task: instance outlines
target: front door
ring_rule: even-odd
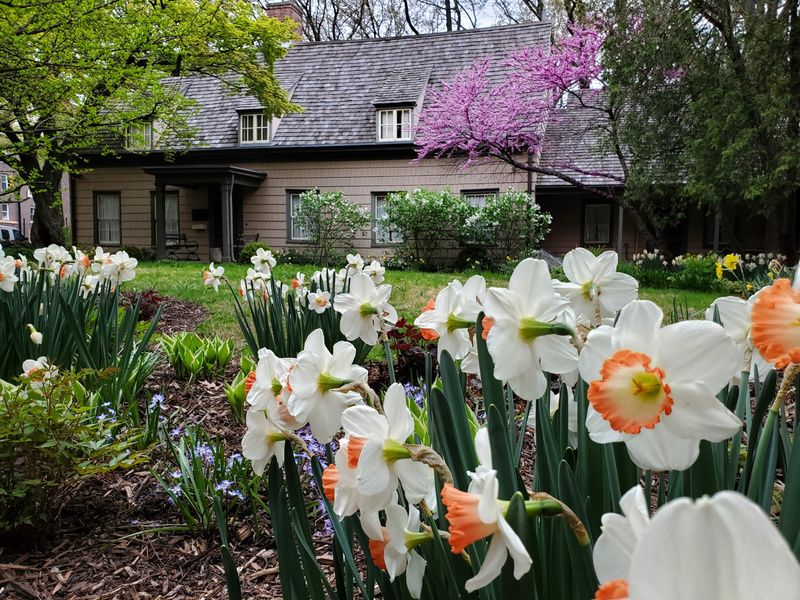
[[[209,210],[208,214],[209,240],[209,244],[211,248],[222,248],[222,219],[221,196],[220,188],[219,184],[212,184],[208,186],[208,202]],[[234,185],[232,194],[233,206],[233,223],[234,247],[236,248],[243,233],[243,191],[241,187]]]

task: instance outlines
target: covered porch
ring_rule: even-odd
[[[204,188],[207,193],[207,212],[206,217],[209,240],[209,247],[221,247],[222,262],[230,262],[234,260],[234,248],[237,237],[241,235],[243,226],[242,199],[245,192],[258,188],[267,176],[264,172],[228,165],[189,165],[185,166],[153,166],[144,168],[144,172],[155,177],[154,217],[153,222],[155,248],[157,259],[167,258],[166,212],[165,199],[167,186],[199,190]]]

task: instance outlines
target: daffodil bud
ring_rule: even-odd
[[[30,335],[30,339],[33,344],[37,345],[41,345],[43,341],[43,337],[42,333],[38,332],[32,324],[28,324],[27,327],[29,331]]]

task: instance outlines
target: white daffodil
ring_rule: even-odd
[[[74,245],[72,248],[72,253],[74,257],[74,261],[75,267],[78,273],[84,275],[90,271],[91,265],[91,258],[76,247]]]
[[[290,413],[300,422],[309,422],[314,435],[322,443],[328,443],[340,428],[342,412],[359,398],[358,394],[341,392],[339,388],[355,382],[367,382],[367,371],[363,367],[353,364],[356,352],[355,348],[348,342],[338,342],[334,345],[332,354],[326,347],[322,330],[318,328],[308,336],[304,348],[297,357],[297,365],[289,375],[287,384],[291,387],[292,393],[287,402]]]
[[[101,268],[101,274],[104,279],[112,281],[114,283],[121,283],[135,279],[135,270],[138,264],[138,260],[129,256],[127,252],[123,251],[119,251],[111,255]]]
[[[566,373],[574,370],[577,364],[578,354],[570,339],[574,323],[570,322],[572,313],[567,310],[569,301],[554,292],[546,262],[528,257],[517,265],[510,279],[508,289],[490,288],[485,297],[486,316],[493,322],[487,336],[487,346],[495,364],[494,376],[508,383],[516,394],[526,400],[535,400],[543,394],[547,387],[547,380],[543,371],[556,374]]]
[[[294,430],[301,428],[305,423],[297,421],[289,411],[287,406],[291,391],[288,385],[288,377],[295,364],[294,359],[284,359],[277,357],[270,349],[260,349],[259,354],[259,360],[254,373],[254,379],[247,393],[246,399],[249,405],[249,410],[258,411],[266,411],[267,417],[280,428]]]
[[[566,404],[568,412],[568,434],[570,446],[577,449],[578,437],[578,410],[577,403],[574,398],[574,393],[571,387],[566,386],[567,394],[567,400]],[[549,416],[552,420],[560,406],[560,392],[550,392]],[[527,427],[535,429],[537,421],[537,406],[532,406],[527,421]]]
[[[376,260],[372,260],[370,264],[364,267],[363,272],[369,276],[373,281],[376,285],[382,283],[384,279],[386,269]]]
[[[84,298],[87,297],[96,290],[97,287],[100,283],[100,278],[98,275],[88,274],[81,279],[81,294]]]
[[[356,274],[361,272],[364,268],[364,260],[359,253],[354,254],[347,254],[346,258],[347,262],[345,277],[352,276]]]
[[[308,308],[314,311],[318,314],[324,313],[327,309],[331,307],[331,303],[330,299],[331,295],[329,291],[319,291],[315,292],[309,292],[307,296],[308,300]]]
[[[43,336],[41,332],[37,331],[35,327],[31,324],[28,324],[27,326],[29,333],[29,337],[31,341],[34,345],[41,345],[43,341]]]
[[[100,245],[95,248],[95,254],[91,262],[91,271],[100,275],[103,265],[110,261],[110,253],[104,251]]]
[[[334,301],[334,309],[341,314],[340,327],[342,334],[349,340],[361,339],[365,344],[374,345],[378,342],[378,333],[387,330],[387,323],[394,324],[397,320],[397,312],[388,302],[392,289],[391,285],[381,285],[376,287],[371,278],[366,274],[359,272],[351,277],[350,282],[349,293],[336,294]]]
[[[504,514],[508,505],[498,500],[498,483],[496,479],[496,471],[482,465],[476,473],[470,473],[472,481],[467,492],[459,490],[449,483],[444,485],[441,493],[442,501],[447,509],[446,517],[449,524],[450,537],[449,542],[453,553],[460,554],[468,546],[476,541],[492,535],[492,539],[479,572],[465,583],[465,589],[469,593],[487,585],[500,575],[509,553],[514,561],[514,578],[519,579],[531,569],[532,561],[521,539],[506,521]]]
[[[5,256],[0,259],[0,290],[7,292],[12,292],[18,279],[16,275],[16,262],[14,258],[10,256]]]
[[[391,503],[394,492],[384,497],[372,498],[363,496],[358,490],[358,474],[356,469],[349,466],[348,439],[343,437],[334,458],[336,463],[327,466],[323,473],[323,491],[327,499],[332,502],[334,511],[340,519],[347,517],[361,511],[359,516],[363,530],[370,539],[378,540],[382,538],[382,529],[378,513]]]
[[[640,468],[658,470],[683,470],[692,465],[698,456],[700,439],[718,442],[729,438],[739,430],[742,422],[714,396],[731,380],[737,367],[738,349],[720,325],[706,321],[685,321],[661,328],[663,313],[658,306],[648,301],[633,301],[621,310],[616,327],[602,326],[590,332],[580,357],[579,367],[582,378],[590,383],[588,393],[590,403],[586,423],[591,438],[598,443],[624,441],[631,457]]]
[[[69,252],[63,247],[55,244],[51,244],[43,248],[38,248],[32,253],[39,264],[40,268],[51,270],[55,273],[58,273],[62,264],[72,262],[73,259]]]
[[[476,275],[468,279],[463,286],[459,280],[454,280],[438,293],[432,310],[426,310],[413,321],[417,327],[434,331],[438,334],[438,355],[445,351],[449,352],[453,359],[458,360],[466,357],[472,347],[469,331],[475,324],[482,307],[479,301],[485,295],[486,285],[483,277]]]
[[[267,274],[271,272],[272,268],[274,268],[277,262],[270,250],[266,250],[262,248],[258,248],[255,254],[251,258],[251,262],[254,266],[255,270],[259,271],[260,273]]]
[[[771,366],[761,355],[757,348],[753,347],[751,336],[752,322],[751,316],[753,307],[759,296],[757,292],[748,301],[732,296],[717,298],[705,312],[706,320],[713,321],[716,307],[723,328],[737,346],[739,353],[738,367],[735,379],[737,382],[740,374],[746,367],[751,374],[751,380],[755,372],[751,366],[755,364],[758,368],[759,379],[763,381]],[[746,364],[747,354],[751,353],[752,359],[750,364]]]
[[[741,494],[724,490],[710,498],[706,496],[696,501],[686,498],[675,499],[658,510],[648,524],[642,510],[643,496],[635,502],[640,505],[626,513],[626,519],[615,514],[613,522],[604,520],[603,531],[594,548],[594,559],[601,584],[596,597],[635,600],[718,599],[733,600],[770,600],[775,599],[800,600],[800,566],[785,540],[767,516],[758,506]]]
[[[412,548],[433,539],[432,533],[420,532],[420,519],[419,512],[414,506],[410,506],[408,511],[398,504],[391,504],[386,510],[386,527],[382,529],[383,536],[382,540],[370,540],[369,545],[371,555],[375,564],[388,572],[391,582],[398,576],[406,572],[406,582],[411,598],[420,599],[426,564],[426,560]]]
[[[28,359],[22,362],[22,366],[23,372],[20,376],[29,378],[31,388],[39,388],[50,379],[58,374],[58,368],[52,365],[44,355],[36,359]]]
[[[417,504],[428,496],[434,485],[434,471],[425,464],[411,460],[404,445],[414,430],[413,417],[407,406],[404,388],[400,383],[394,383],[387,390],[384,401],[384,416],[373,408],[365,405],[351,407],[345,410],[341,420],[348,442],[350,467],[358,467],[358,490],[363,496],[384,498],[397,488],[398,479],[402,483],[405,496],[410,503]]]
[[[259,475],[263,474],[265,468],[269,463],[274,455],[277,459],[279,466],[283,465],[285,447],[286,433],[269,420],[263,411],[248,410],[246,414],[246,422],[247,430],[242,440],[242,455],[251,461],[254,472]]]
[[[596,542],[593,553],[593,560],[596,573],[600,582],[605,582],[628,578],[629,562],[637,543],[649,524],[650,520],[647,503],[641,486],[636,486],[624,494],[619,502],[623,514],[607,513],[602,516],[602,532]]]
[[[618,311],[629,302],[638,299],[638,281],[632,276],[617,272],[618,256],[615,251],[607,251],[597,256],[585,248],[578,247],[566,254],[563,260],[563,270],[569,282],[565,283],[553,279],[553,286],[557,292],[569,299],[576,313],[581,321],[599,325],[597,316],[602,320],[615,317]]]
[[[221,283],[221,279],[224,275],[224,267],[215,267],[214,263],[210,262],[209,269],[203,273],[204,285],[213,288],[216,293]]]

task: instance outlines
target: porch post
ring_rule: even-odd
[[[165,204],[165,183],[157,177],[156,182],[155,209],[155,229],[156,257],[159,261],[165,259],[167,255],[166,248]]]
[[[227,176],[220,185],[221,196],[222,232],[222,262],[232,262],[234,253],[233,226],[233,180],[231,176]]]
[[[713,251],[718,253],[719,249],[720,240],[721,218],[721,212],[717,211],[715,215],[714,221],[713,240]]]
[[[618,205],[618,215],[617,238],[616,251],[619,256],[623,256],[623,228],[624,208],[620,202]]]

